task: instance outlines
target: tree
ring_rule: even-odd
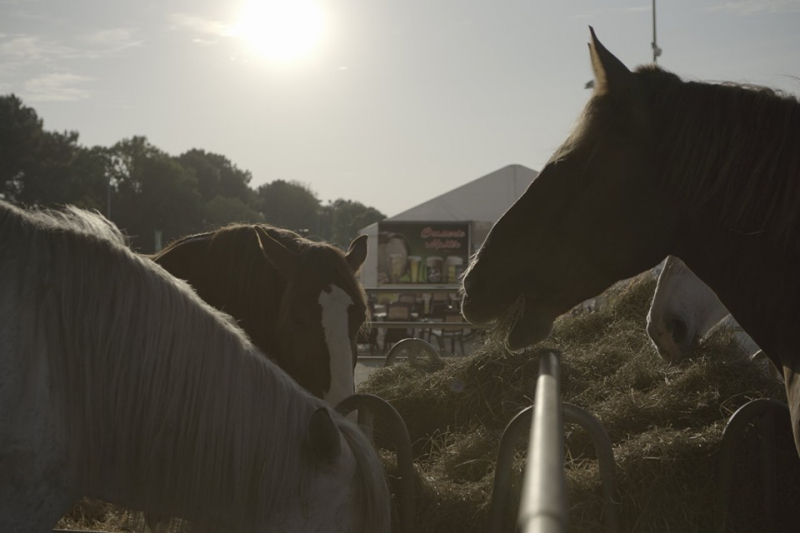
[[[198,191],[206,202],[218,196],[230,198],[236,198],[248,204],[254,200],[253,190],[249,186],[252,177],[249,171],[244,171],[235,166],[229,159],[224,156],[197,149],[192,149],[179,156],[179,160],[183,166],[193,171],[197,180]]]
[[[320,236],[326,240],[336,244],[345,249],[349,246],[350,242],[357,236],[360,229],[386,218],[384,214],[374,208],[366,206],[359,202],[342,199],[338,199],[323,208],[323,222],[321,226]]]
[[[132,245],[145,252],[152,252],[156,250],[155,232],[160,230],[163,243],[183,235],[201,231],[203,227],[203,206],[194,173],[184,168],[176,158],[171,157],[149,144],[144,137],[135,137],[118,143],[111,150],[111,167],[110,172],[115,188],[112,198],[111,218],[132,237]]]
[[[281,180],[277,180],[260,186],[257,191],[258,197],[256,205],[268,223],[281,227],[297,231],[310,229],[313,233],[317,230],[321,205],[316,195],[309,187],[298,182],[289,182]]]
[[[18,97],[12,94],[0,97],[0,198],[18,202],[18,195],[23,186],[22,181],[29,166],[36,160],[44,133],[43,122],[32,108],[26,107]]]
[[[42,121],[33,109],[25,106],[19,98],[13,95],[0,97],[0,197],[24,205],[54,206],[68,204],[95,209],[102,207],[106,189],[105,167],[101,149],[88,150],[79,145],[79,135],[76,131],[50,132],[44,130]]]
[[[248,223],[263,223],[264,219],[263,215],[240,199],[220,196],[216,196],[205,204],[205,223],[206,229],[215,229],[235,222]]]
[[[81,196],[80,177],[76,175],[73,166],[82,148],[78,145],[78,132],[48,132],[44,131],[41,136],[39,144],[34,153],[36,155],[24,164],[22,173],[18,178],[16,201],[26,205],[43,205],[50,206],[74,203],[75,198]]]
[[[361,228],[385,217],[382,213],[361,203],[340,199],[323,207],[315,192],[307,185],[293,181],[276,180],[253,190],[249,185],[252,177],[249,171],[241,170],[223,155],[194,148],[177,157],[172,157],[149,143],[145,137],[137,136],[122,140],[110,148],[80,146],[78,133],[73,131],[51,132],[43,130],[43,122],[32,108],[26,107],[17,96],[0,96],[0,198],[21,204],[51,206],[70,204],[101,211],[133,238],[132,245],[142,251],[153,252],[156,246],[155,231],[161,232],[163,242],[185,235],[236,222],[265,222],[322,238],[346,248]]]
[[[82,208],[96,210],[108,216],[110,190],[111,186],[107,172],[109,167],[110,152],[106,147],[97,146],[90,148],[80,147],[70,167],[70,178],[71,182],[68,199],[65,203],[70,203]]]

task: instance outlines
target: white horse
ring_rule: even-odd
[[[647,332],[658,353],[665,359],[671,362],[679,362],[687,358],[692,348],[702,339],[706,337],[719,327],[729,327],[734,330],[737,340],[745,353],[752,358],[765,358],[757,345],[735,320],[713,291],[701,280],[677,257],[669,256],[666,260],[659,276],[655,293],[647,317]]]
[[[62,212],[25,212],[0,201],[0,531],[20,533],[48,532],[78,498],[85,495],[154,514],[180,517],[207,531],[277,532],[300,531],[349,532],[389,532],[390,501],[381,462],[362,432],[302,389],[256,349],[231,319],[204,303],[185,283],[176,280],[157,265],[128,251],[117,229],[101,217],[72,208]]]

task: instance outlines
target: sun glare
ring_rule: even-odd
[[[316,0],[247,0],[238,23],[236,32],[255,53],[269,60],[281,62],[289,62],[309,56],[317,47],[322,39],[325,28],[324,12]]]

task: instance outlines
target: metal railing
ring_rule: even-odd
[[[764,531],[777,531],[777,501],[775,445],[775,429],[776,417],[781,417],[785,420],[789,420],[789,406],[783,402],[772,399],[755,399],[740,407],[730,418],[724,430],[719,453],[719,477],[720,487],[719,494],[721,509],[721,519],[718,525],[718,532],[726,531],[729,524],[730,505],[733,488],[734,470],[740,457],[737,452],[750,426],[754,425],[759,438],[758,453],[759,467],[763,489],[763,502],[765,518]]]
[[[354,394],[341,401],[336,408],[338,412],[344,416],[355,410],[359,410],[359,425],[366,419],[371,420],[373,414],[383,420],[390,433],[390,440],[395,447],[398,468],[401,479],[399,501],[400,533],[410,533],[414,532],[415,508],[415,487],[413,458],[409,434],[406,426],[401,416],[394,407],[384,400],[376,396],[367,394]],[[372,432],[371,427],[362,427],[370,437]],[[370,412],[365,418],[364,411]]]
[[[408,338],[399,341],[393,345],[385,357],[384,367],[391,366],[400,354],[405,354],[411,364],[413,365],[417,364],[417,356],[427,356],[431,364],[438,366],[443,366],[442,355],[441,351],[437,351],[430,343],[422,339],[414,338]]]
[[[539,352],[540,366],[534,405],[523,410],[508,424],[502,436],[498,454],[488,524],[488,532],[500,532],[505,530],[506,514],[515,446],[526,429],[530,428],[528,457],[517,525],[526,533],[563,533],[567,528],[566,477],[564,467],[564,421],[578,424],[589,433],[596,450],[604,500],[603,513],[605,530],[609,533],[618,531],[617,511],[619,504],[616,482],[614,457],[610,439],[599,421],[585,410],[568,403],[562,403],[560,398],[559,365],[560,351],[547,349]]]
[[[536,385],[534,408],[528,451],[528,462],[524,475],[524,483],[521,497],[518,524],[524,533],[553,533],[566,531],[567,523],[566,477],[564,466],[564,444],[563,413],[561,401],[559,367],[558,360],[561,353],[548,349],[540,354],[539,376]]]

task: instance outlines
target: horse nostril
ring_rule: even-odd
[[[667,328],[673,339],[676,344],[681,345],[687,340],[688,334],[688,329],[686,325],[682,320],[678,319],[673,319],[667,323]]]

